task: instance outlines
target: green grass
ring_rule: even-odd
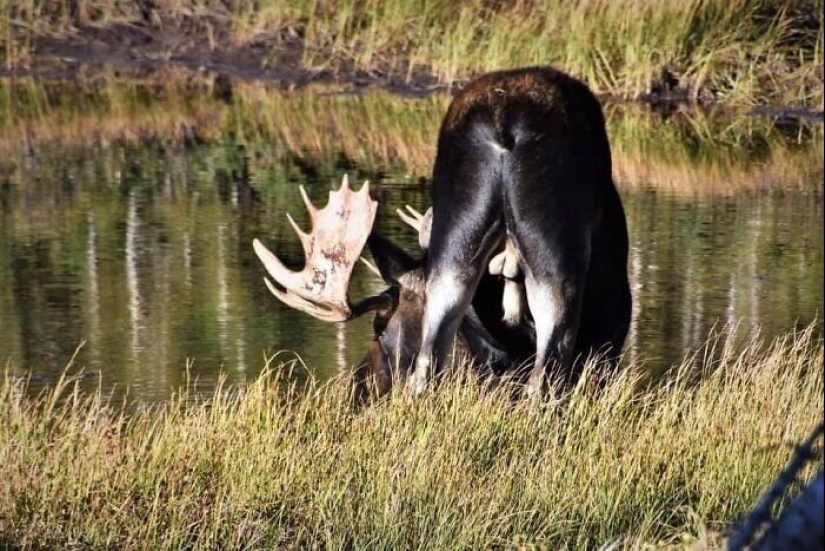
[[[408,77],[420,69],[447,84],[491,69],[551,63],[587,81],[596,91],[631,99],[648,93],[657,85],[674,77],[692,99],[716,99],[738,103],[780,103],[821,107],[823,99],[823,0],[795,0],[779,3],[767,0],[590,0],[508,0],[500,3],[483,0],[340,0],[325,2],[267,0],[224,2],[216,0],[156,0],[152,9],[141,11],[135,2],[120,0],[0,0],[0,33],[7,65],[16,65],[31,53],[32,38],[43,35],[61,36],[79,24],[146,23],[158,29],[180,30],[206,37],[211,46],[225,30],[235,44],[264,43],[269,50],[268,59],[275,59],[286,37],[300,41],[305,68],[337,70],[351,66],[365,71]]]
[[[462,549],[593,548],[616,540],[632,549],[646,543],[722,548],[715,529],[744,515],[792,454],[792,446],[823,418],[823,343],[808,330],[765,344],[755,339],[740,349],[714,340],[653,387],[642,384],[643,365],[632,365],[598,392],[591,373],[560,402],[537,405],[510,401],[506,389],[491,391],[457,375],[415,402],[398,393],[359,412],[350,407],[345,379],[297,388],[278,366],[244,388],[218,388],[211,399],[198,401],[184,391],[167,404],[130,410],[109,404],[101,394],[83,395],[69,378],[38,398],[27,397],[26,383],[5,376],[0,395],[0,544],[23,548],[143,548]]]

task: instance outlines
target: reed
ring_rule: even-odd
[[[228,34],[233,45],[264,44],[268,49],[267,60],[276,59],[288,36],[299,42],[304,67],[311,70],[326,69],[334,71],[355,69],[377,74],[412,78],[420,70],[445,84],[488,70],[534,64],[554,64],[585,80],[599,92],[632,99],[673,85],[693,99],[714,99],[743,104],[767,102],[821,107],[823,98],[823,0],[796,0],[779,4],[766,0],[592,0],[569,2],[562,0],[511,0],[493,3],[482,0],[463,0],[457,3],[440,0],[337,0],[333,2],[281,1],[157,0],[153,2],[129,2],[122,0],[6,0],[0,3],[0,33],[7,65],[14,66],[31,54],[31,42],[41,35],[61,37],[79,25],[133,24],[203,36],[214,47],[216,34]]]
[[[593,548],[610,542],[637,549],[645,544],[722,548],[718,528],[744,515],[790,456],[793,448],[823,416],[823,342],[809,329],[765,343],[756,337],[741,347],[719,338],[687,357],[655,385],[644,383],[644,365],[634,364],[600,386],[593,370],[560,400],[539,406],[511,401],[506,387],[489,391],[469,377],[454,375],[420,400],[410,401],[401,392],[359,411],[350,406],[347,380],[291,384],[287,366],[271,365],[262,377],[244,387],[219,387],[209,400],[196,400],[185,388],[168,403],[130,408],[110,403],[101,392],[84,394],[69,376],[35,399],[27,396],[26,383],[7,374],[0,387],[0,544],[14,548],[259,548],[482,549]]]

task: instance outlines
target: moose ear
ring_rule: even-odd
[[[402,249],[387,238],[373,231],[369,237],[367,243],[380,273],[385,282],[389,284],[397,284],[402,275],[421,266],[421,262],[413,258]]]

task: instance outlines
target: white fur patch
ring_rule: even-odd
[[[423,326],[425,334],[429,331],[442,320],[446,312],[456,307],[462,299],[461,295],[465,290],[459,282],[458,274],[451,270],[437,273],[427,285],[427,301],[426,312]],[[433,340],[436,335],[432,335]]]
[[[547,361],[543,356],[546,346],[552,339],[554,330],[558,322],[558,318],[561,307],[556,294],[550,285],[538,283],[528,277],[526,281],[527,301],[535,323],[537,351],[536,364],[539,365]]]
[[[492,140],[487,142],[495,152],[499,154],[503,154],[508,153],[509,150],[507,149],[497,142]]]

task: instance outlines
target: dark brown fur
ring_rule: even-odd
[[[631,303],[627,272],[628,237],[623,207],[613,183],[610,150],[600,103],[584,84],[552,68],[529,68],[487,74],[468,84],[452,101],[441,127],[433,176],[433,222],[429,249],[423,263],[415,261],[399,250],[392,250],[388,263],[386,239],[372,237],[370,247],[386,279],[397,292],[396,306],[379,315],[367,373],[372,373],[386,390],[393,369],[404,378],[412,363],[416,363],[409,382],[416,393],[422,391],[430,377],[445,363],[456,345],[481,363],[502,367],[534,358],[530,385],[533,390],[541,389],[547,367],[574,375],[580,360],[597,351],[615,364],[628,331]],[[510,328],[501,321],[501,280],[487,273],[487,263],[508,239],[519,252],[519,267],[531,307],[522,325]]]

